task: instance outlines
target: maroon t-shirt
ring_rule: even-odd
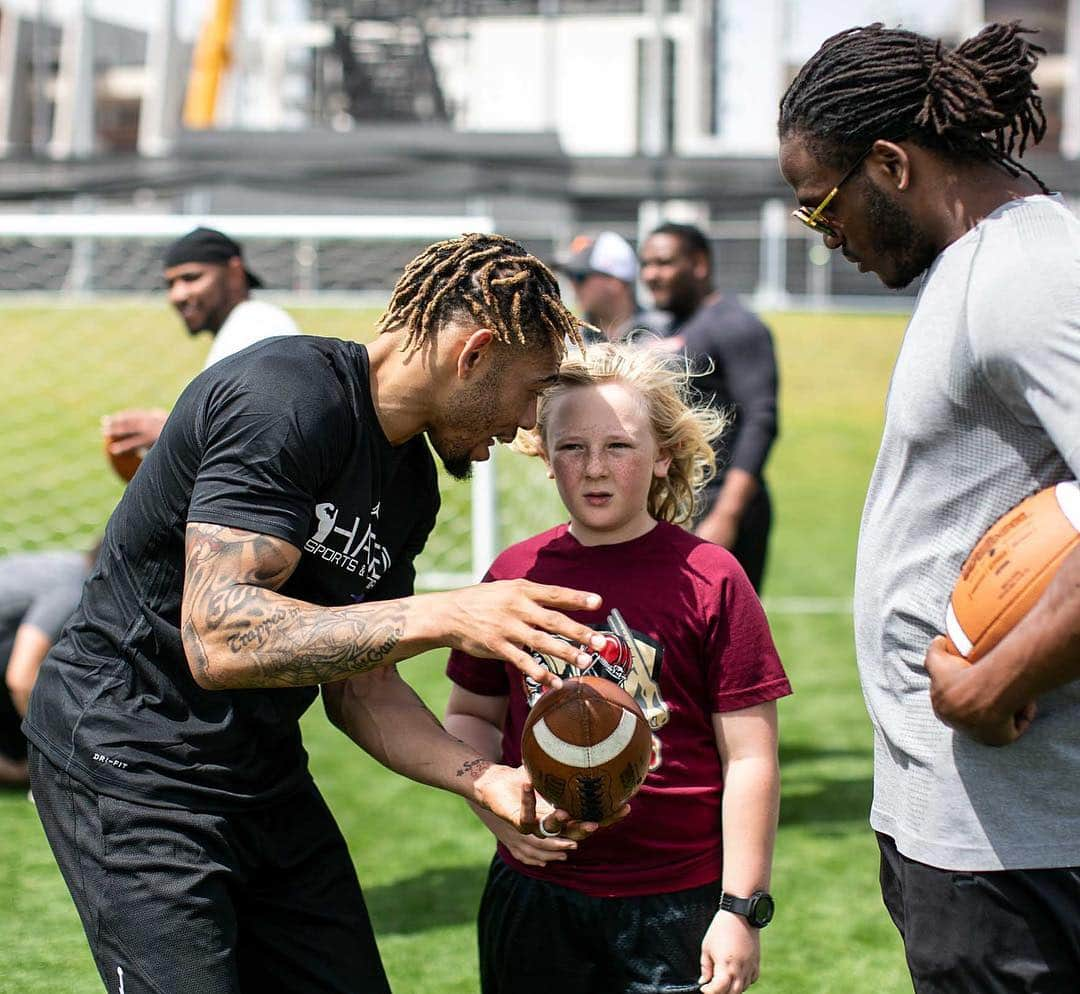
[[[500,845],[500,856],[517,871],[595,896],[623,897],[676,891],[717,881],[722,875],[721,795],[722,771],[710,715],[749,707],[791,694],[759,600],[741,568],[726,550],[663,521],[643,537],[613,545],[582,546],[563,525],[509,548],[496,559],[486,580],[518,578],[588,590],[604,597],[602,609],[573,616],[600,631],[612,629],[606,620],[612,608],[619,610],[637,645],[629,671],[619,675],[597,657],[591,674],[616,679],[640,704],[653,729],[653,765],[625,820],[584,840],[566,862],[550,862],[542,870],[519,863]],[[520,735],[537,687],[527,687],[515,667],[453,651],[447,667],[448,676],[463,689],[482,695],[510,697],[503,737],[503,762],[520,765]],[[544,662],[563,676],[576,676],[565,663],[542,656]]]

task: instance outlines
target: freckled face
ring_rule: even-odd
[[[665,476],[671,459],[661,453],[653,434],[645,400],[636,389],[615,381],[601,384],[571,387],[547,400],[550,405],[544,441],[551,473],[571,518],[570,532],[585,545],[611,544],[636,538],[648,532],[655,523],[646,506],[653,479]]]

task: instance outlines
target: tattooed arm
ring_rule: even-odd
[[[521,581],[483,584],[457,591],[339,607],[317,606],[276,593],[299,563],[300,550],[282,539],[218,525],[191,522],[187,526],[185,579],[180,630],[195,682],[207,689],[317,685],[364,673],[439,646],[459,648],[477,657],[505,658],[540,682],[552,681],[547,667],[537,664],[521,646],[529,646],[572,663],[589,659],[574,646],[598,637],[590,629],[549,608],[580,609],[597,607],[600,599],[594,595]],[[551,633],[563,635],[570,643],[554,638]]]
[[[217,525],[192,523],[187,527],[186,564],[181,627],[186,654],[196,682],[208,689],[313,685],[361,672],[437,645],[424,626],[415,624],[416,609],[406,599],[338,608],[321,607],[275,593],[294,571],[301,555],[298,549],[282,539]]]
[[[391,666],[322,686],[325,711],[332,722],[383,765],[414,780],[455,793],[493,813],[519,830],[532,831],[536,826],[535,797],[525,771],[500,765],[480,756],[476,750],[449,734],[395,668]]]

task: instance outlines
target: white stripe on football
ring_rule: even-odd
[[[591,746],[582,746],[569,743],[557,736],[547,725],[542,717],[533,726],[533,733],[537,743],[544,752],[555,761],[574,768],[586,768],[600,766],[614,759],[628,746],[634,734],[637,720],[631,712],[623,710],[618,725],[606,738]]]

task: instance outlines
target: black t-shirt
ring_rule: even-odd
[[[186,523],[213,523],[278,537],[303,550],[299,563],[280,593],[320,605],[338,605],[410,595],[414,585],[413,560],[427,541],[439,507],[435,465],[422,435],[396,448],[386,440],[371,403],[367,351],[354,343],[305,336],[271,339],[217,363],[190,383],[109,521],[101,554],[71,624],[42,667],[23,730],[59,768],[100,792],[153,804],[221,810],[275,801],[308,781],[307,762],[297,720],[317,696],[317,688],[204,690],[193,681],[179,632]]]
[[[726,294],[711,298],[683,322],[674,324],[667,334],[681,338],[683,352],[690,358],[697,375],[693,385],[712,406],[732,412],[733,424],[720,440],[717,451],[718,474],[711,487],[718,487],[728,468],[737,467],[760,479],[772,444],[777,434],[777,407],[778,373],[771,333],[765,324],[734,297]]]

